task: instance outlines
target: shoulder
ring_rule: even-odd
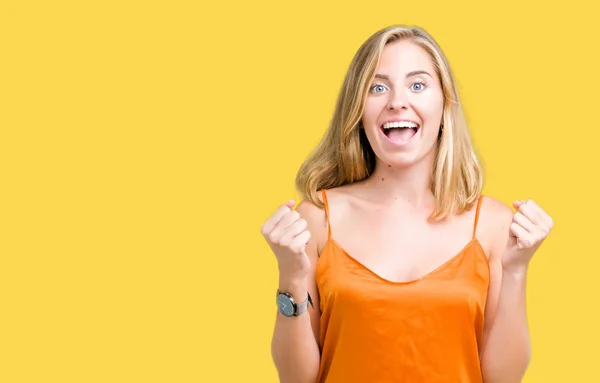
[[[304,199],[297,205],[296,209],[302,218],[306,220],[308,229],[315,240],[320,250],[328,240],[328,221],[325,209],[318,206],[312,201],[308,199]],[[335,226],[335,221],[339,221],[340,217],[347,215],[353,199],[353,185],[347,185],[325,190],[330,218],[330,221],[334,222],[333,226]],[[322,191],[318,191],[317,196],[318,200],[322,203],[324,202]]]
[[[295,210],[298,212],[302,219],[306,220],[307,228],[311,235],[311,240],[315,243],[319,253],[326,242],[328,237],[327,217],[326,214],[325,209],[318,206],[312,201],[308,199],[303,199],[297,206]],[[323,203],[323,198],[320,190],[317,195],[319,200]]]
[[[491,257],[496,249],[500,249],[504,248],[508,239],[511,224],[514,214],[513,209],[507,204],[495,198],[488,196],[483,196],[481,202],[479,220],[477,232],[482,241],[486,243],[487,252]]]
[[[306,220],[309,224],[313,224],[318,221],[326,221],[325,209],[317,206],[314,202],[308,199],[304,199],[296,206],[296,211],[300,214],[302,218]],[[318,195],[319,201],[323,201],[322,197],[319,191]]]
[[[320,191],[317,192],[317,197],[320,202],[324,202],[323,198],[323,194],[325,194],[329,210],[332,216],[337,217],[341,213],[345,212],[357,199],[356,185],[351,184],[341,186],[327,189],[324,192]],[[325,209],[320,208],[308,200],[303,200],[300,204],[305,206],[301,207],[305,210],[308,215],[325,215]]]
[[[480,216],[482,220],[490,221],[493,223],[497,223],[501,221],[512,220],[513,211],[511,207],[505,203],[501,201],[490,196],[484,195],[482,198],[480,210]]]

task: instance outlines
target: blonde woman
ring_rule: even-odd
[[[530,361],[531,349],[526,316],[525,289],[529,261],[553,227],[553,219],[532,200],[514,201],[514,210],[491,197],[482,195],[482,171],[471,142],[452,71],[442,50],[427,32],[420,27],[392,26],[374,33],[358,50],[345,77],[331,123],[322,140],[297,173],[297,187],[303,198],[296,208],[294,200],[280,206],[260,229],[276,256],[279,270],[278,311],[272,343],[272,354],[281,382],[307,382],[512,383],[520,382]]]

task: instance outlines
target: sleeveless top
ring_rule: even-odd
[[[316,267],[316,279],[319,292],[321,313],[319,341],[321,360],[318,383],[387,383],[391,382],[414,383],[482,383],[479,354],[484,320],[484,311],[489,283],[489,261],[476,236],[477,224],[482,196],[478,200],[472,239],[459,253],[432,271],[417,279],[405,282],[392,282],[378,275],[347,253],[331,236],[329,210],[326,192],[322,189],[329,234]]]

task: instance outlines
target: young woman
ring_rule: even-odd
[[[278,311],[272,343],[272,356],[282,382],[307,382],[505,383],[520,382],[528,366],[531,350],[526,317],[525,292],[528,263],[554,225],[552,219],[532,200],[514,201],[514,209],[482,193],[482,174],[469,135],[452,71],[442,50],[427,32],[418,27],[392,26],[376,32],[358,49],[345,78],[331,123],[320,144],[299,170],[296,184],[304,199],[294,210],[294,200],[280,206],[260,229],[277,258],[279,271]]]

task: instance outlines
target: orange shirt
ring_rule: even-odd
[[[321,362],[318,383],[382,383],[386,382],[419,383],[482,383],[479,353],[484,320],[484,312],[489,282],[489,264],[485,253],[475,235],[481,202],[481,196],[478,201],[472,240],[455,256],[434,270],[418,279],[406,282],[392,282],[379,276],[348,254],[331,236],[327,194],[322,190],[329,230],[328,239],[317,264],[316,278],[319,291],[321,312],[320,329]]]

